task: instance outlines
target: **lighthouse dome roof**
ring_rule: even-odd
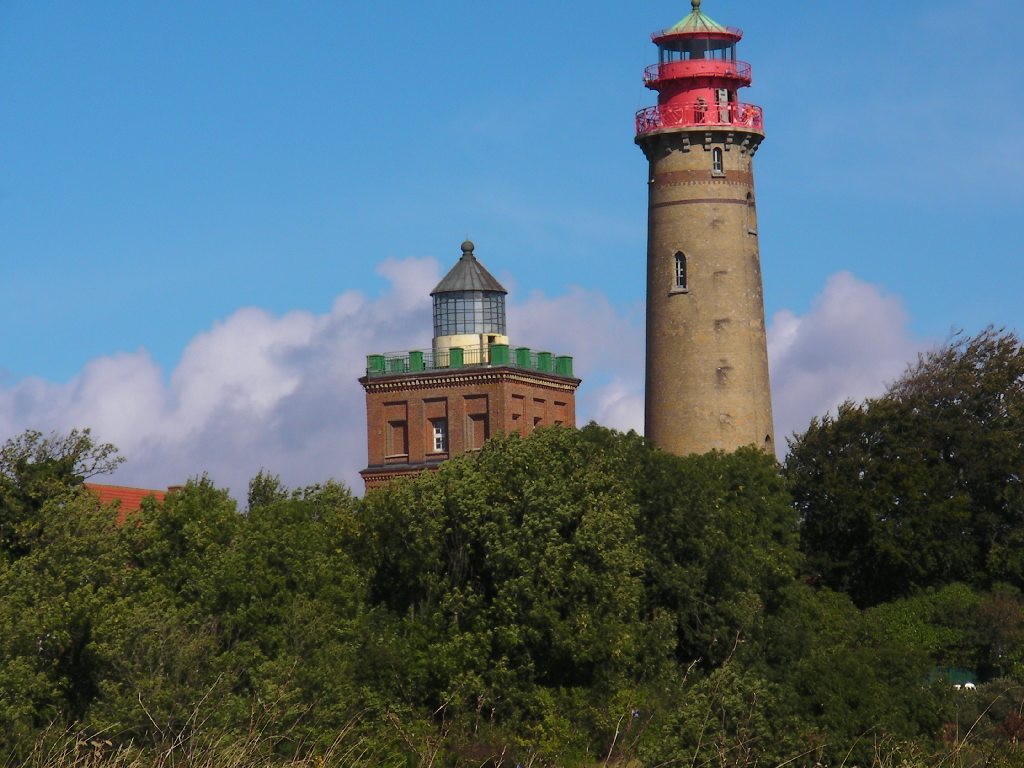
[[[655,40],[679,36],[700,35],[719,35],[733,37],[742,37],[742,31],[720,24],[701,11],[701,0],[691,0],[693,11],[674,25],[655,34]]]
[[[462,255],[456,264],[431,292],[432,296],[441,293],[469,291],[479,291],[507,293],[507,291],[474,256],[474,244],[468,240],[461,245]]]

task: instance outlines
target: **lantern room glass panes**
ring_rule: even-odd
[[[701,38],[690,39],[678,40],[665,42],[659,45],[660,62],[665,63],[702,59],[725,61],[736,61],[736,49],[735,42]]]
[[[434,337],[468,334],[506,334],[505,305],[505,294],[496,292],[472,291],[455,291],[434,295]]]

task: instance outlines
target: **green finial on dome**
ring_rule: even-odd
[[[694,13],[700,13],[701,0],[691,0],[691,5]]]

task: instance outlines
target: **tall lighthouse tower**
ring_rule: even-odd
[[[736,46],[743,32],[716,23],[701,11],[701,0],[692,0],[692,12],[677,24],[651,36],[658,49],[658,62],[645,70],[645,85],[658,93],[658,105],[639,111],[636,117],[636,141],[649,160],[646,350],[646,397],[645,436],[660,448],[677,454],[700,453],[715,449],[730,451],[749,444],[774,452],[774,443],[752,162],[763,136],[762,108],[738,101],[737,90],[751,84],[751,65],[736,59]]]

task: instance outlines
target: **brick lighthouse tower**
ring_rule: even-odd
[[[481,449],[486,439],[496,433],[527,435],[536,428],[556,425],[575,426],[575,392],[581,381],[573,375],[573,357],[511,345],[506,334],[506,290],[476,258],[472,241],[462,243],[462,256],[432,292],[434,334],[431,349],[367,355],[366,375],[359,379],[366,393],[368,444],[368,467],[360,472],[368,489],[379,487],[394,479],[436,469],[450,458]]]
[[[692,12],[679,23],[652,36],[660,58],[645,70],[645,85],[658,93],[658,105],[640,111],[636,118],[637,142],[649,160],[645,436],[660,448],[678,454],[701,453],[714,449],[731,450],[750,444],[774,452],[774,443],[752,162],[763,136],[762,108],[738,102],[737,91],[751,84],[751,66],[736,59],[736,46],[743,32],[717,24],[701,11],[701,0],[692,0]]]

